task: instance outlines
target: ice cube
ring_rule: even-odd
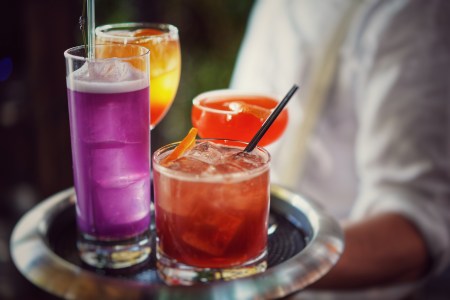
[[[243,111],[243,107],[242,102],[238,101],[233,101],[229,103],[228,102],[228,106],[231,111],[237,112],[241,112]]]
[[[191,175],[199,175],[205,172],[210,168],[209,164],[205,162],[192,157],[188,157],[184,156],[175,160],[170,164],[167,167],[172,170],[184,172],[188,173]]]
[[[103,186],[114,187],[118,188],[129,184],[129,181],[133,181],[135,177],[140,177],[144,174],[149,174],[148,165],[143,164],[141,160],[136,158],[145,157],[148,148],[142,146],[138,144],[126,144],[114,142],[110,142],[108,143],[99,143],[91,145],[91,161],[89,161],[92,178],[99,184]]]
[[[157,42],[153,43],[150,47],[150,54],[152,62],[151,70],[152,76],[158,76],[169,71],[177,69],[180,65],[179,52],[179,44],[175,41],[161,40]]]
[[[117,142],[126,140],[126,127],[117,125],[121,120],[117,119],[122,111],[121,107],[118,103],[102,101],[97,101],[96,107],[89,111],[86,109],[86,113],[95,114],[95,117],[85,118],[86,123],[83,127],[83,134],[80,135],[84,141],[92,143],[101,142],[115,141]]]
[[[114,183],[110,181],[110,185],[97,185],[95,188],[95,194],[92,202],[94,210],[93,211],[94,217],[97,221],[111,225],[130,224],[137,222],[149,215],[150,209],[150,181],[149,176],[139,176],[127,181],[127,185],[123,185],[122,179]]]
[[[229,156],[225,156],[224,163],[228,163],[241,168],[245,170],[251,170],[259,167],[263,165],[264,163],[263,159],[261,156],[254,154],[246,152],[238,152]]]
[[[77,80],[93,82],[115,82],[130,81],[140,79],[144,76],[142,72],[134,68],[132,65],[117,58],[112,58],[102,61],[91,61],[87,62],[80,68],[76,70],[73,74],[73,79]]]
[[[192,220],[191,229],[183,234],[181,238],[187,244],[196,249],[213,256],[220,256],[224,254],[228,246],[238,231],[243,222],[242,218],[235,216],[228,212],[221,209],[211,209],[199,204],[189,217]]]
[[[260,119],[265,119],[270,115],[271,111],[271,110],[260,106],[246,103],[239,101],[233,101],[228,104],[229,109],[232,111],[239,113],[243,112],[244,113],[248,113]]]
[[[222,146],[221,146],[220,150],[223,156],[229,156],[238,153],[242,151],[242,149],[240,148],[230,146],[226,146],[224,145]]]
[[[111,94],[97,94],[94,99],[89,96],[84,97],[83,105],[77,105],[79,119],[77,122],[81,131],[79,135],[84,141],[94,143],[112,141],[127,143],[131,143],[148,142],[148,115],[143,117],[141,112],[145,112],[146,107],[148,111],[148,103],[145,105],[136,101],[123,101],[128,98],[118,95],[113,97]]]
[[[244,170],[246,170],[240,166],[241,165],[226,163],[220,163],[222,164],[218,164],[214,165],[214,174],[222,174],[224,175],[231,174],[243,171]]]
[[[217,164],[221,162],[223,156],[220,148],[212,143],[208,142],[205,142],[198,144],[191,149],[186,153],[186,157],[191,157],[204,162],[211,165]]]
[[[202,199],[212,199],[208,193],[207,189],[205,189],[203,184],[195,181],[183,184],[173,178],[166,176],[161,176],[160,172],[155,172],[154,177],[154,183],[155,187],[154,194],[155,204],[157,207],[156,211],[161,211],[161,214],[169,214],[178,217],[185,217],[191,214],[197,205],[203,201]]]
[[[100,82],[120,82],[122,81],[140,79],[135,69],[129,64],[118,59],[113,58],[107,61],[96,62],[92,62],[88,64],[89,77],[93,80]]]

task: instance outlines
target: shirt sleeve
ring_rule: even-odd
[[[423,236],[433,260],[433,272],[439,272],[449,264],[450,256],[450,183],[449,124],[450,50],[450,24],[447,20],[450,13],[449,2],[438,1],[410,1],[411,5],[400,7],[386,23],[384,18],[373,15],[367,22],[364,35],[355,54],[360,61],[360,71],[356,77],[359,89],[355,91],[355,97],[359,127],[356,144],[357,160],[357,171],[361,181],[358,199],[351,215],[352,219],[361,219],[367,216],[385,212],[395,212],[403,215],[411,221]],[[371,31],[378,30],[374,37]]]

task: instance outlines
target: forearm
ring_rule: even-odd
[[[430,261],[424,241],[415,226],[399,214],[383,214],[355,223],[349,224],[345,229],[345,248],[343,254],[335,267],[312,287],[319,289],[351,289],[405,282],[420,278],[426,271]]]

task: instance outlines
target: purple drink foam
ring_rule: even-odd
[[[149,82],[146,74],[119,60],[111,60],[107,63],[90,62],[68,76],[67,80],[73,163],[74,181],[77,197],[77,218],[79,229],[83,232],[98,238],[111,239],[121,239],[134,236],[143,232],[149,228],[150,220],[150,170],[149,161],[150,149],[149,118]]]

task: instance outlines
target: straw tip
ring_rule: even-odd
[[[289,91],[284,98],[277,106],[272,112],[270,116],[269,116],[255,135],[244,150],[244,152],[250,152],[255,148],[257,144],[261,139],[269,128],[285,106],[299,87],[297,84],[294,84],[292,88]]]

